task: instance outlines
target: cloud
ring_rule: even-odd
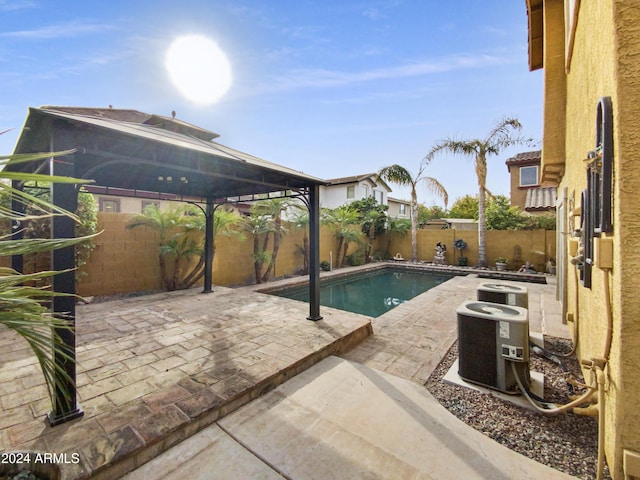
[[[37,6],[35,1],[31,0],[0,0],[0,11],[14,11],[26,9],[33,8]]]
[[[506,58],[487,55],[459,55],[436,61],[426,61],[356,72],[350,72],[321,69],[299,69],[290,71],[286,76],[279,76],[272,80],[272,87],[268,90],[284,90],[304,88],[316,88],[339,87],[374,81],[416,77],[458,70],[482,68],[507,63]]]
[[[111,25],[79,21],[44,26],[36,29],[12,31],[4,32],[0,33],[0,37],[33,40],[49,40],[59,38],[69,38],[108,31],[114,29]]]
[[[372,20],[378,20],[385,17],[384,16],[377,8],[368,8],[362,12],[362,15]]]

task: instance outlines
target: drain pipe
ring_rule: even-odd
[[[510,362],[513,374],[520,390],[534,408],[538,411],[545,414],[552,415],[566,412],[571,409],[585,403],[589,402],[591,398],[598,388],[597,383],[595,378],[592,378],[591,385],[587,385],[587,392],[576,399],[566,404],[560,406],[552,403],[543,403],[544,407],[540,406],[539,402],[535,401],[528,390],[524,385],[518,374],[515,362]]]
[[[585,394],[565,405],[551,407],[552,404],[541,404],[548,408],[541,407],[531,396],[520,379],[514,362],[510,362],[513,374],[520,390],[536,410],[549,415],[565,412],[572,408],[575,414],[582,415],[598,416],[598,446],[596,480],[602,480],[604,475],[605,453],[604,449],[605,435],[605,397],[606,375],[604,371],[608,362],[611,349],[613,325],[612,308],[610,294],[609,279],[612,268],[600,268],[603,272],[603,292],[605,299],[605,305],[607,326],[604,350],[604,356],[600,358],[592,358],[590,362],[584,362],[583,366],[590,369],[592,378]],[[574,408],[584,403],[590,402],[593,395],[597,390],[597,404],[584,408]]]
[[[596,480],[602,480],[604,473],[605,455],[604,448],[605,436],[604,438],[605,428],[605,413],[604,409],[605,403],[605,375],[603,369],[596,365],[596,375],[598,387],[598,447],[597,468],[596,473],[597,475]]]

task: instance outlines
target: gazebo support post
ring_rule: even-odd
[[[205,252],[204,281],[204,288],[202,293],[212,293],[212,278],[213,256],[214,230],[214,211],[215,211],[212,197],[208,197],[206,203],[205,217],[206,221],[205,226],[205,243],[204,248]]]
[[[11,264],[12,269],[18,272],[23,273],[24,264],[23,255],[12,255]],[[12,240],[21,240],[23,237],[23,230],[16,219],[11,221]],[[14,195],[12,195],[11,204],[11,211],[19,213],[24,213],[25,209],[25,205]],[[13,180],[12,183],[12,187],[17,190],[23,190],[23,186],[22,182]]]
[[[308,186],[309,190],[309,238],[310,255],[309,264],[309,313],[308,320],[317,321],[323,318],[320,314],[320,280],[319,276],[320,270],[320,256],[319,252],[320,224],[319,184]]]
[[[55,375],[56,381],[53,402],[53,410],[47,415],[47,421],[50,426],[54,426],[82,416],[84,412],[79,408],[77,401],[76,374],[75,304],[76,299],[75,264],[75,246],[65,247],[52,251],[52,270],[71,270],[53,276],[53,292],[71,295],[53,297],[53,313],[55,317],[67,320],[70,328],[56,328],[54,333],[60,337],[65,355],[61,355],[54,352],[53,358],[55,363],[65,371],[65,376]],[[73,213],[77,208],[77,186],[72,184],[51,183],[51,202]],[[52,238],[75,238],[75,224],[74,220],[66,216],[59,215],[52,218]],[[73,177],[75,172],[74,155],[50,159],[50,171],[52,175]]]

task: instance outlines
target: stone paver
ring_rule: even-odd
[[[324,319],[317,322],[307,320],[308,306],[303,303],[247,290],[216,287],[213,294],[203,294],[197,289],[77,306],[78,397],[85,414],[82,418],[51,428],[45,425],[44,416],[50,409],[46,388],[34,358],[25,342],[10,331],[0,333],[0,345],[10,345],[10,355],[4,352],[0,366],[0,451],[26,449],[80,455],[80,463],[63,465],[63,480],[87,478],[117,478],[244,404],[268,391],[326,357],[347,351],[372,333],[369,317],[323,308]]]
[[[417,383],[424,384],[457,338],[457,322],[456,309],[463,301],[477,299],[477,285],[490,281],[473,274],[465,276],[458,276],[425,292],[379,317],[372,320],[374,335],[341,356],[345,358]],[[529,298],[530,331],[569,338],[568,329],[561,321],[561,314],[557,306],[551,299],[555,290],[555,277],[547,277],[549,284],[528,283],[509,281],[502,282],[527,287]]]

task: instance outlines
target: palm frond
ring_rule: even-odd
[[[409,186],[413,185],[414,179],[410,172],[402,166],[397,164],[395,164],[388,166],[384,167],[378,171],[377,176],[378,179],[382,179],[395,184],[402,186]]]
[[[448,204],[448,193],[443,185],[436,179],[432,177],[424,177],[424,182],[426,185],[427,191],[443,199],[445,211]]]
[[[76,149],[70,149],[53,153],[51,152],[27,153],[20,154],[0,155],[0,163],[4,163],[12,165],[22,163],[43,160],[55,157],[59,157],[69,155],[75,153]],[[10,130],[6,130],[0,133],[1,135],[8,132]]]
[[[26,254],[50,251],[75,245],[82,242],[95,237],[102,232],[92,235],[72,238],[57,238],[53,239],[33,238],[14,240],[5,240],[0,243],[0,256],[22,255]]]

